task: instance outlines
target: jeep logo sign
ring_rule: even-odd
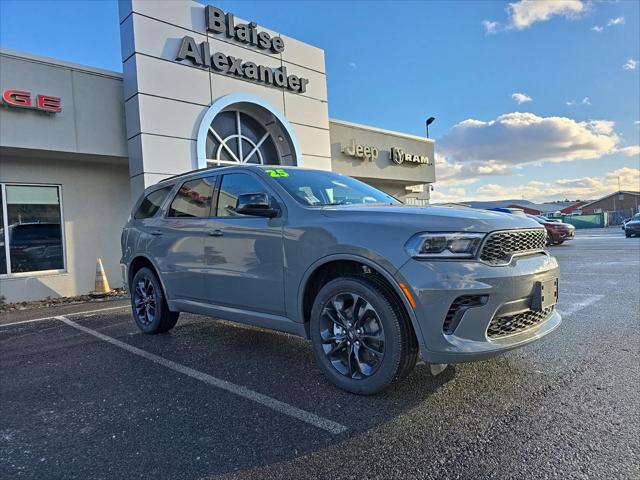
[[[349,156],[360,159],[371,161],[377,160],[379,155],[379,151],[376,147],[368,146],[364,146],[356,143],[355,139],[351,139],[349,144],[345,145],[341,144],[341,152]]]
[[[340,143],[340,152],[347,156],[367,161],[376,161],[379,157],[380,151],[376,146],[365,145],[357,143],[355,139],[351,139],[347,144]],[[396,147],[391,147],[389,151],[389,161],[398,165],[409,164],[417,164],[432,165],[432,162],[428,155],[415,155],[405,152],[402,148]]]

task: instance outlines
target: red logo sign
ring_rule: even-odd
[[[62,111],[61,104],[61,98],[52,96],[39,94],[35,95],[35,102],[30,92],[15,90],[6,90],[2,92],[2,99],[4,104],[12,107],[34,109],[51,113],[57,113]]]

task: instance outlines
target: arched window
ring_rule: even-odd
[[[280,157],[276,144],[279,140],[270,129],[248,114],[237,110],[227,110],[217,115],[210,126],[207,141],[207,163],[211,165],[242,163],[277,165],[281,164]],[[285,139],[280,135],[281,141]]]
[[[212,104],[203,117],[199,128],[197,142],[197,168],[238,164],[243,163],[271,165],[302,166],[302,160],[300,150],[292,128],[282,113],[257,96],[237,93],[221,97]]]

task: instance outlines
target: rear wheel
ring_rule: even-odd
[[[169,310],[161,285],[156,275],[151,269],[144,267],[137,271],[131,283],[131,293],[132,311],[134,319],[138,327],[145,333],[150,334],[163,333],[173,328],[177,322],[179,316],[179,312],[173,312]]]
[[[629,238],[633,235],[629,232],[625,232],[625,236],[628,238]]]
[[[377,281],[363,277],[357,276],[337,278],[326,284],[317,295],[311,311],[310,328],[313,351],[318,364],[330,381],[340,388],[356,394],[368,395],[376,393],[386,388],[396,379],[407,375],[415,364],[417,356],[417,345],[405,314],[400,310],[393,295]]]

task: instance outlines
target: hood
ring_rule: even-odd
[[[561,227],[569,229],[575,229],[575,226],[571,224],[562,222],[545,222],[544,225],[547,226],[557,227]]]
[[[524,216],[485,210],[460,207],[428,206],[421,207],[398,204],[400,205],[345,205],[324,207],[322,211],[323,215],[333,218],[348,217],[353,220],[373,222],[385,222],[391,225],[400,223],[415,226],[418,230],[422,229],[426,231],[470,231],[487,233],[495,230],[527,228],[544,228],[539,223]]]

